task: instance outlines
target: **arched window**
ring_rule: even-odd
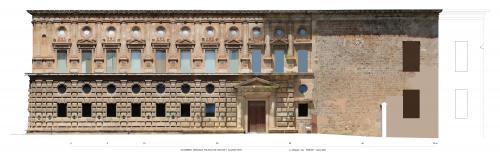
[[[66,37],[66,28],[62,26],[58,28],[57,31],[57,36],[62,38],[65,37]]]
[[[116,32],[116,29],[115,28],[111,26],[112,27],[108,27],[107,30],[106,35],[109,37],[114,37]]]
[[[239,35],[239,31],[237,27],[234,26],[229,29],[229,33],[230,37],[234,38],[238,36]]]
[[[165,36],[166,32],[166,30],[163,26],[159,26],[158,28],[157,26],[156,33],[157,37],[161,37],[160,38]]]
[[[141,32],[139,27],[135,26],[132,28],[132,36],[135,38],[139,38]]]
[[[261,36],[262,35],[261,32],[261,28],[259,27],[254,27],[252,30],[252,34],[254,38],[257,38]]]
[[[298,36],[303,37],[307,36],[307,31],[305,27],[300,27],[297,32]]]
[[[215,36],[215,29],[212,27],[210,26],[206,28],[207,37],[210,37],[211,38]]]
[[[275,36],[278,37],[283,37],[285,34],[284,30],[280,27],[279,27],[275,29]]]
[[[86,38],[91,37],[92,36],[91,29],[89,26],[86,26],[82,28],[82,35]]]
[[[185,26],[181,28],[180,35],[184,37],[188,37],[190,34],[190,28],[186,26]]]

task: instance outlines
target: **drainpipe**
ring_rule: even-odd
[[[380,106],[381,106],[381,123],[382,137],[387,137],[387,127],[386,129],[387,123],[386,125],[387,119],[387,104],[386,102],[382,102]]]

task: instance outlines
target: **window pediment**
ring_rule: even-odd
[[[250,87],[263,87],[278,88],[279,86],[279,85],[267,80],[256,77],[251,79],[250,79],[239,84],[235,85],[235,88]]]

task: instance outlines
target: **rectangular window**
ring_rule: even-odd
[[[252,52],[252,72],[255,73],[261,73],[261,65],[262,59],[261,61],[262,54],[260,49],[253,49]]]
[[[216,55],[215,54],[215,50],[213,49],[206,49],[205,52],[205,72],[208,73],[215,73],[215,66],[216,62],[215,59]]]
[[[65,50],[57,50],[57,73],[67,73],[67,51]]]
[[[229,72],[232,73],[238,73],[239,71],[239,59],[238,50],[233,49],[233,50],[230,51],[229,60]]]
[[[181,106],[181,117],[190,117],[190,104],[188,103],[182,103]]]
[[[91,103],[82,103],[82,117],[91,117],[92,113]]]
[[[458,119],[467,119],[468,117],[468,89],[456,89],[455,92],[455,118]]]
[[[57,106],[57,116],[60,117],[66,117],[67,115],[67,104],[65,103],[58,103]]]
[[[215,104],[213,103],[206,103],[205,106],[205,116],[208,117],[214,117],[215,115]]]
[[[300,49],[302,50],[298,50],[298,72],[308,72],[308,51],[306,50]]]
[[[166,55],[166,51],[162,49],[161,50],[157,50],[156,53],[155,60],[155,64],[156,72],[159,73],[165,73],[166,71],[166,57],[167,59]]]
[[[107,51],[106,49],[106,73],[116,73],[117,71],[117,64],[116,60],[117,62],[116,55],[116,50],[112,50],[108,49]]]
[[[420,116],[420,99],[419,90],[403,90],[403,118],[419,118]]]
[[[190,73],[191,71],[191,53],[190,49],[181,49],[181,73]]]
[[[131,53],[131,73],[140,73],[141,71],[141,51],[139,50],[132,50]]]
[[[90,50],[84,50],[80,53],[82,54],[81,57],[81,72],[84,73],[91,73],[92,71],[92,51]]]
[[[280,50],[275,50],[274,53],[274,68],[275,66],[274,71],[276,73],[283,73],[284,71],[284,50],[278,49]]]
[[[156,106],[156,117],[165,117],[165,104],[163,103],[157,103]]]
[[[458,72],[467,72],[468,70],[468,42],[466,41],[456,41],[455,44],[455,71]]]
[[[298,104],[298,116],[301,117],[307,117],[308,115],[308,104]]]
[[[420,67],[420,42],[418,41],[403,41],[403,71],[406,72],[418,72]]]
[[[116,103],[108,103],[107,106],[107,117],[116,117]]]
[[[139,103],[132,103],[132,109],[131,107],[132,117],[140,117],[141,115],[141,104]]]

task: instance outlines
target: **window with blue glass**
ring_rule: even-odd
[[[298,89],[301,94],[303,94],[308,91],[308,89],[307,85],[302,84],[302,85],[299,86]]]
[[[113,50],[110,49],[106,51],[106,73],[115,73],[117,72],[116,65],[116,52],[117,51]]]
[[[57,72],[60,73],[67,73],[67,51],[65,50],[57,50]]]
[[[234,49],[235,50],[231,50],[230,53],[229,58],[230,56],[229,65],[229,72],[232,73],[238,73],[239,67],[238,65],[239,63],[238,50]]]
[[[82,59],[81,62],[81,72],[84,73],[91,73],[92,67],[92,54],[91,50],[84,50],[80,53],[82,54],[81,59]]]
[[[275,65],[274,72],[277,73],[283,73],[284,71],[284,50],[280,49],[274,51],[274,67]]]
[[[215,104],[213,103],[207,103],[205,107],[205,116],[208,117],[214,117],[215,115]]]
[[[190,73],[191,71],[191,53],[190,49],[181,49],[181,72],[184,73]]]
[[[156,52],[155,60],[155,64],[156,72],[159,73],[165,73],[166,71],[166,51],[163,49],[158,49]]]
[[[308,51],[306,50],[301,49],[299,50],[298,51],[298,72],[308,72]]]
[[[215,73],[215,56],[216,58],[215,53],[215,49],[206,49],[205,52],[205,72],[208,73]]]
[[[140,73],[141,71],[141,51],[139,50],[132,50],[131,53],[131,73]]]
[[[255,73],[261,73],[261,65],[262,59],[261,61],[262,55],[261,50],[259,49],[253,49],[252,52],[252,62],[251,60],[252,66],[252,72]]]

